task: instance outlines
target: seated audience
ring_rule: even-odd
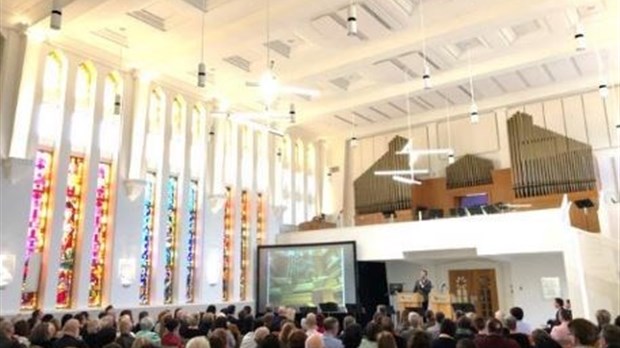
[[[365,333],[359,348],[377,348],[377,336],[380,330],[379,325],[373,321],[370,321],[366,326]]]
[[[337,319],[332,317],[327,317],[324,322],[324,328],[323,341],[325,348],[343,348],[343,344],[337,336],[339,331],[339,323]]]
[[[620,348],[620,326],[614,325],[606,325],[603,329],[601,335],[601,348]]]
[[[305,347],[305,343],[307,339],[307,336],[304,331],[299,329],[296,329],[289,335],[288,340],[288,347],[286,348],[303,348]]]
[[[341,336],[342,343],[345,348],[358,348],[362,341],[363,336],[363,332],[362,328],[359,324],[355,323],[347,326],[344,330]]]
[[[22,345],[26,347],[30,347],[30,342],[28,338],[30,334],[30,328],[26,320],[22,319],[18,320],[13,323],[14,334],[14,338]]]
[[[14,326],[10,321],[3,318],[1,318],[0,325],[0,347],[5,348],[20,348],[25,346],[19,343],[17,339],[14,335]]]
[[[486,335],[486,323],[483,317],[478,315],[475,315],[473,320],[472,321],[472,325],[476,335],[476,339],[477,337]]]
[[[305,325],[305,329],[307,336],[311,336],[315,334],[320,334],[317,324],[317,315],[313,313],[308,313],[306,316]]]
[[[561,348],[561,345],[550,337],[545,330],[537,329],[532,332],[532,340],[534,348]]]
[[[408,343],[408,348],[430,348],[431,346],[431,338],[429,334],[424,331],[420,330],[416,330],[413,334],[409,342]]]
[[[132,332],[132,324],[131,320],[127,317],[123,317],[119,323],[119,335],[116,339],[116,343],[122,348],[131,348],[135,339],[135,338]]]
[[[149,340],[152,344],[156,346],[160,346],[161,340],[159,335],[153,331],[155,325],[149,316],[143,318],[140,322],[140,330],[136,334],[136,339],[143,338]]]
[[[288,345],[288,340],[291,333],[295,328],[294,324],[290,322],[285,322],[281,327],[281,329],[279,333],[279,339],[281,348],[286,348]]]
[[[414,312],[410,312],[407,317],[408,325],[407,329],[403,330],[399,333],[402,338],[408,343],[416,330],[422,330],[423,321],[422,317],[418,313]]]
[[[79,338],[80,325],[78,320],[74,319],[69,319],[65,324],[62,330],[62,336],[57,340],[53,344],[53,348],[88,348],[87,344]]]
[[[146,338],[142,337],[143,338],[137,338],[134,342],[132,346],[132,348],[156,348],[159,346],[155,346],[151,341]]]
[[[456,324],[452,320],[448,319],[444,319],[441,324],[439,334],[437,338],[433,340],[431,347],[434,348],[456,348],[456,341],[454,337],[456,332]]]
[[[520,348],[517,342],[511,339],[507,338],[503,336],[503,326],[501,322],[494,318],[488,321],[486,327],[486,335],[476,337],[475,342],[477,348]]]
[[[437,338],[440,330],[441,324],[445,318],[445,316],[443,312],[438,311],[435,315],[435,317],[434,315],[435,321],[434,325],[430,326],[428,326],[426,330],[430,333],[433,338]]]
[[[597,321],[597,325],[599,332],[601,332],[603,328],[607,325],[611,324],[611,316],[610,312],[604,309],[600,309],[596,311],[595,316]]]
[[[475,332],[473,328],[471,319],[468,316],[464,315],[458,319],[456,324],[457,328],[454,338],[458,341],[465,338],[474,339],[475,337]]]
[[[36,346],[44,348],[52,348],[54,337],[55,332],[52,326],[49,322],[43,322],[41,321],[33,327],[30,334],[29,339],[31,346]]]
[[[518,331],[518,320],[512,316],[508,316],[505,320],[505,325],[509,332],[508,337],[514,340],[518,343],[521,348],[529,348],[530,344],[529,335]],[[512,314],[512,309],[511,312]]]
[[[275,334],[271,333],[267,335],[267,336],[263,338],[258,346],[260,348],[280,348],[280,342],[278,336]]]
[[[116,336],[116,331],[114,328],[110,327],[106,327],[106,328],[101,329],[98,334],[98,342],[101,346],[103,348],[120,348],[121,346],[117,343],[115,342]]]
[[[41,322],[41,319],[43,315],[42,311],[38,309],[35,309],[31,314],[30,318],[27,321],[28,324],[31,330],[39,323]]]
[[[387,331],[383,331],[378,335],[377,342],[377,347],[380,348],[397,348],[397,346],[396,341],[394,336],[391,332]]]
[[[161,342],[162,346],[183,348],[183,343],[181,338],[179,334],[179,321],[173,317],[169,317],[164,323],[165,331],[166,332],[161,338]]]
[[[305,348],[325,348],[322,337],[323,336],[318,333],[316,333],[307,337],[305,344]]]
[[[518,332],[526,335],[530,335],[532,331],[531,325],[523,320],[524,316],[524,312],[522,308],[520,307],[514,307],[510,309],[510,315],[517,320],[517,325],[516,332]]]
[[[473,340],[468,338],[466,338],[459,340],[457,343],[456,348],[476,348],[476,346]]]
[[[209,342],[207,338],[203,336],[198,336],[200,337],[195,337],[189,340],[185,346],[185,348],[210,348],[210,346]]]
[[[573,347],[573,338],[568,327],[569,324],[572,319],[571,312],[565,309],[560,309],[560,324],[553,327],[551,331],[550,336],[564,348],[569,348]]]
[[[199,327],[199,316],[197,313],[193,315],[186,315],[181,321],[179,331],[180,336],[185,340],[188,340],[195,337],[202,336],[205,334]]]
[[[589,321],[585,319],[578,318],[571,321],[568,326],[571,333],[574,338],[574,342],[576,347],[596,347],[598,342],[598,329],[596,325]]]

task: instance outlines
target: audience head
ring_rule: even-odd
[[[547,332],[541,329],[537,329],[532,332],[531,337],[535,347],[561,347],[561,345],[554,340]]]
[[[209,305],[207,308],[206,312],[208,313],[212,313],[215,314],[216,312],[217,311],[215,306],[213,305]]]
[[[456,345],[456,348],[476,348],[476,345],[473,340],[466,338],[459,340]]]
[[[427,322],[434,322],[435,320],[435,315],[433,311],[432,310],[428,310],[423,314],[425,314],[425,318]]]
[[[348,315],[344,317],[343,322],[343,330],[344,330],[351,325],[356,323],[356,320],[354,316]]]
[[[80,324],[78,320],[74,319],[67,320],[67,321],[63,327],[63,333],[70,336],[77,337],[79,336],[80,326]]]
[[[388,311],[388,309],[386,305],[382,304],[378,305],[377,304],[376,312],[384,316],[387,315]]]
[[[54,317],[52,314],[46,314],[42,316],[41,319],[42,322],[51,322]]]
[[[141,311],[139,314],[138,318],[138,322],[140,321],[144,318],[149,316],[149,313],[146,311]]]
[[[337,319],[332,317],[329,317],[324,320],[324,324],[325,332],[326,333],[332,334],[334,336],[338,335],[339,331],[339,323]]]
[[[2,320],[0,323],[0,337],[9,338],[11,338],[14,334],[14,327],[12,323],[8,320]]]
[[[493,318],[489,320],[488,321],[486,327],[487,333],[490,335],[501,335],[503,332],[503,327],[502,323],[498,320],[494,318]]]
[[[39,309],[34,309],[32,313],[31,314],[31,319],[36,320],[40,320],[43,315],[42,311]]]
[[[304,331],[299,329],[296,329],[289,335],[288,340],[288,347],[285,348],[305,348],[305,342],[307,338],[307,337]]]
[[[382,316],[380,323],[380,330],[389,332],[394,333],[394,326],[393,322],[391,318],[387,316],[383,317]]]
[[[524,312],[522,308],[518,307],[512,307],[510,310],[510,315],[516,319],[518,321],[519,321],[523,320],[524,316]]]
[[[128,317],[133,323],[133,314],[131,310],[127,309],[123,310],[122,310],[119,315],[119,318],[126,317],[124,316]]]
[[[246,315],[252,314],[253,310],[252,312],[252,307],[248,305],[247,305],[243,307],[243,311],[247,314]]]
[[[466,314],[461,310],[457,310],[455,313],[455,317],[457,320],[457,321]]]
[[[115,341],[116,337],[116,331],[114,328],[108,327],[100,330],[97,335],[97,341],[102,345],[100,346],[106,345]]]
[[[472,322],[470,318],[464,315],[458,319],[456,324],[457,326],[457,328],[471,330],[472,328]]]
[[[280,341],[277,335],[273,334],[270,333],[261,340],[260,344],[258,344],[258,348],[281,348],[280,343]]]
[[[445,318],[445,314],[443,312],[439,311],[435,314],[435,318],[438,323],[442,323],[443,322]]]
[[[396,348],[396,342],[394,337],[392,333],[388,331],[384,331],[380,333],[379,334],[377,340],[377,348]]]
[[[294,324],[290,322],[286,322],[285,324],[281,326],[281,329],[279,334],[279,338],[280,342],[284,348],[288,343],[288,339],[291,333],[295,328]]]
[[[421,317],[418,313],[414,312],[410,312],[408,315],[408,321],[410,325],[413,329],[417,329],[421,326],[422,322],[422,318]]]
[[[486,325],[486,323],[483,317],[479,315],[476,315],[473,320],[472,323],[474,328],[479,334],[484,332]]]
[[[227,318],[222,316],[219,316],[215,318],[215,319],[213,327],[216,329],[220,328],[225,329],[227,328],[228,324]]]
[[[456,333],[456,324],[450,319],[445,319],[441,322],[440,329],[440,334],[444,334],[450,336],[450,337],[454,337]]]
[[[255,342],[260,345],[261,341],[268,335],[270,334],[270,330],[266,327],[262,326],[255,330],[254,337]]]
[[[204,336],[200,336],[192,338],[188,341],[185,347],[186,348],[210,348],[210,345],[208,339]]]
[[[126,317],[123,317],[119,322],[119,330],[121,334],[130,334],[132,330],[132,323],[130,319]]]
[[[517,320],[516,318],[512,316],[508,316],[504,321],[505,324],[508,330],[510,330],[511,333],[515,332],[517,328]]]
[[[342,337],[342,341],[344,348],[358,348],[361,343],[363,334],[361,325],[354,323],[349,325],[344,329]]]
[[[620,315],[619,315],[615,318],[614,322],[614,326],[615,325],[620,327]]]
[[[503,321],[505,319],[505,315],[501,310],[497,310],[494,314],[494,318],[500,321]]]
[[[561,298],[555,298],[554,301],[554,305],[556,309],[559,309],[564,307],[564,300]]]
[[[604,309],[600,309],[596,311],[595,315],[599,329],[599,330],[603,328],[605,326],[611,324],[611,313],[608,311]]]
[[[226,330],[221,328],[218,328],[214,330],[213,331],[210,338],[210,344],[212,348],[226,348],[227,346],[228,336]],[[217,338],[217,342],[213,341],[211,341],[211,338]]]
[[[135,339],[131,347],[132,348],[155,348],[155,347],[152,342],[148,339],[144,337],[140,337]]]
[[[164,323],[164,325],[166,329],[169,333],[174,333],[179,327],[179,322],[177,319],[173,318],[168,318]]]
[[[431,340],[430,336],[427,332],[420,330],[416,330],[413,334],[409,342],[408,343],[408,348],[430,348],[431,346]]]
[[[49,341],[54,335],[50,328],[51,325],[47,322],[40,322],[33,327],[30,334],[29,339],[33,344],[37,343],[41,343]]]
[[[578,318],[571,321],[568,325],[570,331],[574,338],[576,345],[581,345],[590,346],[595,345],[598,340],[598,328],[594,324],[587,320],[582,318]]]
[[[602,330],[601,334],[602,342],[602,348],[613,347],[620,347],[620,327],[616,325],[606,325]]]
[[[560,321],[565,322],[570,322],[572,319],[572,312],[566,309],[560,309],[559,312],[559,317]]]
[[[306,316],[306,318],[305,325],[307,329],[312,329],[316,328],[317,324],[317,318],[315,314],[313,313],[308,313]]]
[[[145,331],[152,331],[155,325],[153,321],[149,316],[145,317],[140,320],[140,330]]]
[[[28,337],[30,334],[30,329],[29,325],[26,320],[20,319],[22,320],[18,320],[13,324],[14,330],[14,334],[17,336],[24,337]]]
[[[264,314],[263,318],[263,325],[269,329],[271,330],[271,329],[273,325],[275,315],[271,312]]]
[[[314,334],[309,336],[306,340],[305,344],[305,348],[325,348],[323,340],[320,334]]]
[[[366,325],[365,334],[366,339],[370,341],[374,342],[377,340],[377,336],[380,331],[379,325],[378,324],[372,321]]]

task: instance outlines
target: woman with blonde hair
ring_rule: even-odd
[[[193,338],[188,341],[185,347],[186,348],[210,348],[210,344],[207,338],[203,336],[199,336]]]
[[[289,337],[291,333],[295,328],[294,324],[290,322],[286,322],[281,328],[279,335],[280,347],[284,348],[288,347]]]

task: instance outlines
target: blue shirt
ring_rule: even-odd
[[[327,334],[323,335],[323,340],[325,348],[344,348],[343,344],[341,340],[331,335]]]

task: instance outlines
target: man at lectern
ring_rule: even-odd
[[[429,298],[429,294],[432,288],[432,282],[428,278],[428,272],[426,269],[422,269],[421,273],[421,277],[416,282],[413,291],[422,295],[424,299],[422,304],[424,312],[426,312],[428,308]]]

